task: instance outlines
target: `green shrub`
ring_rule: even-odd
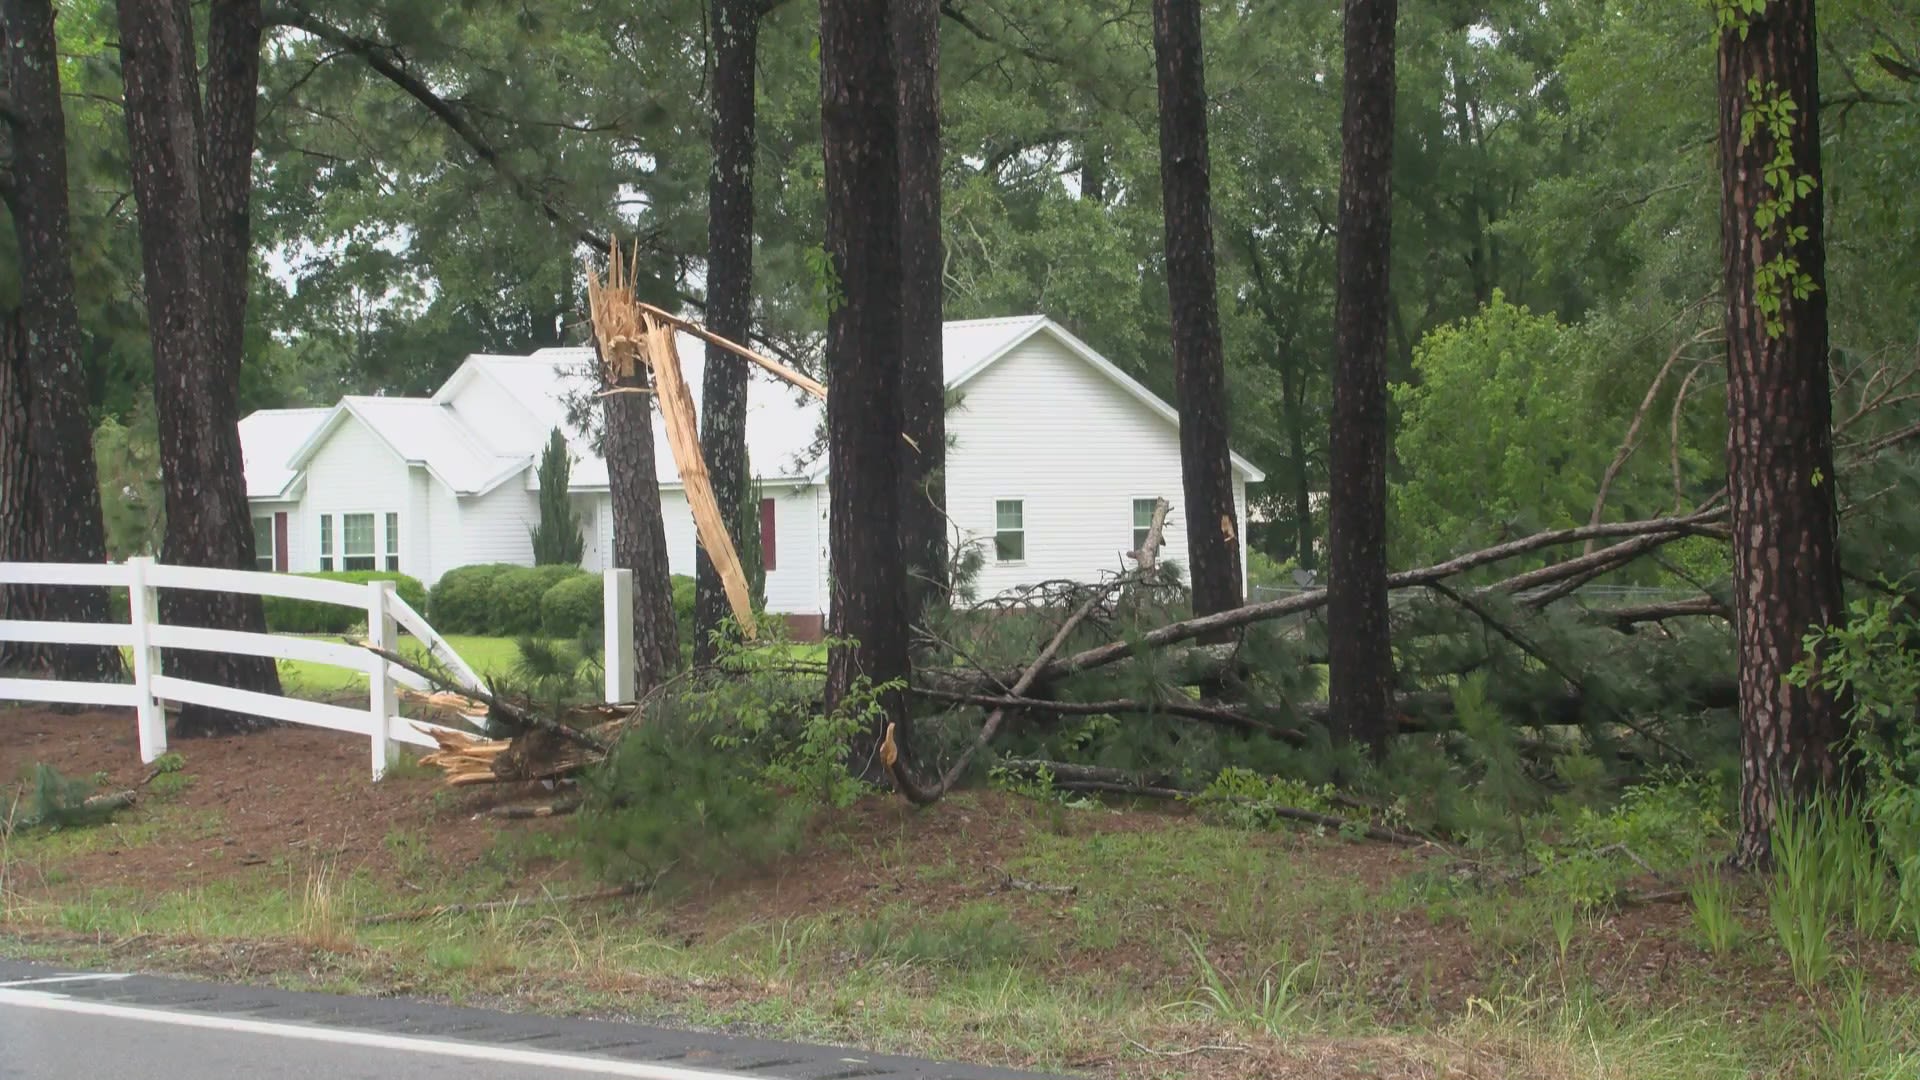
[[[459,567],[449,571],[436,582],[430,598],[429,619],[439,632],[482,634],[491,632],[495,586],[500,576],[524,568],[512,563],[489,563]]]
[[[307,634],[343,634],[365,626],[365,609],[282,597],[262,597],[269,632]],[[298,576],[363,585],[371,581],[394,581],[396,594],[410,606],[418,610],[426,604],[428,594],[421,582],[411,576],[389,571],[310,572]]]
[[[602,633],[604,625],[604,583],[600,577],[584,573],[577,576],[568,577],[549,588],[541,600],[541,624],[544,634],[549,638],[573,641],[583,637]]]
[[[542,628],[542,600],[549,589],[566,579],[585,576],[585,572],[576,566],[549,565],[540,567],[522,567],[500,574],[493,584],[491,599],[491,612],[486,631],[499,636],[518,636],[539,634]]]
[[[873,724],[879,695],[863,679],[857,683],[843,712],[828,716],[818,714],[819,678],[794,675],[793,645],[724,648],[718,664],[724,675],[691,679],[650,707],[647,724],[631,727],[610,757],[583,777],[584,802],[578,824],[584,857],[597,872],[621,881],[656,877],[675,867],[690,875],[710,874],[715,866],[747,870],[794,849],[812,815],[826,807],[846,807],[867,788],[848,769],[852,737]]]

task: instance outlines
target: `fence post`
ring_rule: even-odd
[[[150,557],[130,557],[126,562],[132,642],[132,675],[137,697],[135,707],[140,754],[144,763],[151,763],[167,752],[167,740],[164,710],[152,692],[152,679],[158,667],[158,653],[151,644],[150,628],[157,620],[157,594],[147,583],[147,572],[154,562]]]
[[[635,697],[635,658],[633,644],[633,570],[609,567],[603,571],[605,700],[610,703],[631,702]]]
[[[394,745],[391,739],[390,723],[399,714],[396,686],[389,673],[389,661],[370,652],[369,679],[370,711],[373,728],[371,734],[371,755],[372,777],[377,781],[383,777],[392,759]],[[394,588],[392,581],[370,581],[368,585],[368,642],[388,652],[396,651],[397,633],[389,604]]]

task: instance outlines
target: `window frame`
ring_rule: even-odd
[[[331,572],[334,568],[334,554],[333,515],[329,513],[319,514],[320,542],[318,563],[321,572]]]
[[[347,572],[368,572],[377,570],[379,563],[378,539],[376,529],[377,518],[373,512],[341,514],[340,568]],[[354,536],[353,520],[365,518],[366,551],[362,552],[351,550]]]
[[[1153,512],[1159,500],[1156,496],[1148,498],[1133,498],[1132,503],[1132,545],[1128,550],[1136,552],[1141,550],[1151,529]],[[1140,520],[1143,507],[1146,513],[1145,524]]]
[[[996,565],[1020,565],[1026,562],[1028,552],[1026,542],[1027,532],[1024,515],[1024,498],[1001,499],[997,497],[994,502],[994,529],[993,533],[994,561]],[[1018,522],[1010,527],[1002,524],[1002,511],[1011,506]],[[1017,538],[1018,551],[1009,557],[1007,553],[1007,537]]]
[[[276,519],[272,512],[263,515],[251,514],[255,540],[254,570],[258,572],[273,572],[277,569],[276,562]],[[265,544],[261,545],[261,525],[265,523]]]
[[[399,514],[395,512],[385,512],[382,524],[384,531],[382,547],[384,554],[383,565],[388,572],[400,572],[400,551],[398,542],[399,526]]]

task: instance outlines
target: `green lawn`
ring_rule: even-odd
[[[344,692],[361,691],[365,685],[365,674],[329,665],[300,661],[280,660],[278,664],[283,693],[297,697],[317,699]],[[445,639],[469,666],[483,677],[510,670],[518,661],[517,638],[450,634]],[[800,644],[792,646],[791,657],[797,661],[826,661],[826,646],[819,644]],[[411,657],[423,657],[424,650],[416,639],[409,637],[402,639],[402,652]]]
[[[328,665],[302,661],[280,660],[278,664],[283,693],[302,698],[320,698],[343,692],[359,690],[365,686],[366,674]],[[516,639],[474,635],[444,635],[447,641],[466,663],[482,676],[510,669],[518,659]],[[407,637],[402,640],[401,652],[411,657],[423,657],[425,651],[416,638]]]

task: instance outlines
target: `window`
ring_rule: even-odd
[[[319,549],[320,553],[319,566],[321,571],[330,571],[334,570],[333,549],[333,526],[332,515],[322,514],[319,518],[320,536]]]
[[[374,515],[369,513],[343,515],[342,569],[348,571],[371,571],[377,569],[375,559]]]
[[[255,555],[255,570],[269,572],[275,571],[275,536],[273,515],[252,517]]]
[[[397,513],[388,512],[385,516],[385,570],[395,572],[400,570],[399,542],[398,538],[399,526],[399,518]]]
[[[770,498],[762,498],[759,504],[762,569],[768,573],[777,569],[776,517],[774,500]]]
[[[1153,516],[1158,499],[1135,499],[1132,504],[1133,514],[1132,551],[1139,551],[1144,548],[1152,525]]]
[[[995,557],[997,562],[1008,563],[1024,561],[1025,556],[1023,500],[997,500],[996,506]]]

